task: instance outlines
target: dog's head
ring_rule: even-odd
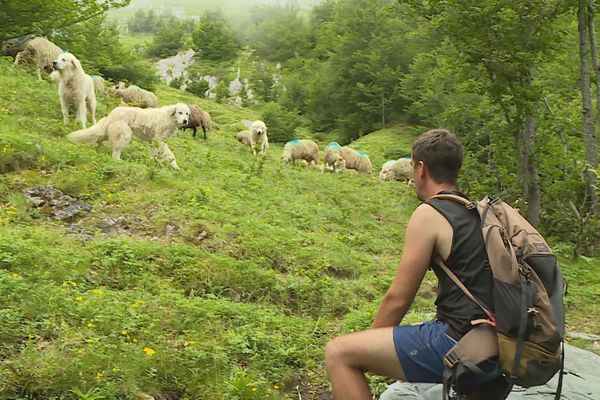
[[[80,61],[71,53],[65,52],[60,55],[57,59],[52,62],[53,69],[62,72],[80,70],[78,71],[83,71]]]
[[[267,132],[267,128],[264,122],[260,121],[254,121],[251,126],[251,131],[255,133],[257,136],[261,136],[266,134]]]
[[[176,121],[179,126],[184,126],[188,124],[190,116],[190,109],[186,104],[182,103],[178,103],[171,107],[170,113],[174,117]]]

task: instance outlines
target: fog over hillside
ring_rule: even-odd
[[[229,17],[241,15],[245,13],[248,9],[257,6],[268,6],[279,5],[283,6],[292,5],[307,9],[324,0],[174,0],[167,2],[160,0],[132,0],[129,6],[124,8],[112,11],[111,13],[115,18],[126,17],[131,15],[140,9],[153,9],[159,13],[170,13],[180,17],[200,15],[207,11],[213,11],[220,10]]]

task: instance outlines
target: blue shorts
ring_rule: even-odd
[[[393,329],[393,339],[396,351],[406,378],[408,382],[441,383],[444,368],[443,359],[448,350],[456,344],[456,340],[445,334],[449,325],[439,320],[416,325],[396,325]]]

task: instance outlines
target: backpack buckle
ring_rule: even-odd
[[[445,355],[444,360],[444,364],[449,368],[454,368],[455,365],[460,361],[460,357],[458,355],[455,350],[451,350]]]
[[[468,210],[472,210],[477,208],[477,203],[474,201],[472,201],[466,205],[466,207]]]

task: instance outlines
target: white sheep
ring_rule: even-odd
[[[100,93],[104,93],[106,88],[105,84],[105,80],[100,76],[96,75],[89,75],[92,79],[95,91],[95,92]]]
[[[152,92],[146,90],[134,85],[127,86],[124,82],[118,82],[114,90],[114,94],[119,97],[125,102],[129,104],[133,104],[137,105],[142,108],[153,108],[158,107],[158,101],[156,95]]]
[[[324,161],[323,172],[325,169],[329,169],[337,173],[343,171],[346,167],[346,162],[341,155],[341,151],[342,147],[336,142],[331,142],[325,147],[324,152]]]
[[[44,37],[35,37],[24,44],[24,49],[16,54],[14,62],[15,66],[19,64],[20,60],[26,57],[31,56],[35,59],[37,70],[38,79],[41,80],[41,70],[52,71],[53,61],[59,57],[63,52],[59,47]]]
[[[317,144],[311,140],[292,140],[285,144],[281,157],[281,161],[287,164],[291,163],[295,165],[296,160],[304,160],[310,165],[316,165],[318,162],[318,155],[319,149]]]
[[[382,180],[392,180],[401,181],[409,183],[412,178],[412,172],[411,159],[404,157],[397,160],[390,160],[383,164],[380,172],[379,177]]]
[[[266,155],[266,150],[268,149],[269,145],[267,133],[267,128],[264,122],[259,120],[256,120],[251,124],[250,129],[250,137],[249,135],[250,142],[250,146],[252,149],[254,156],[257,154],[255,146],[259,141],[261,145],[259,155]]]
[[[245,145],[250,146],[250,135],[251,135],[249,130],[244,130],[237,133],[236,137],[239,142]]]
[[[358,151],[350,148],[344,145],[341,150],[342,157],[346,162],[346,169],[355,170],[359,172],[370,174],[372,173],[372,166],[369,158],[366,152],[362,151]]]

